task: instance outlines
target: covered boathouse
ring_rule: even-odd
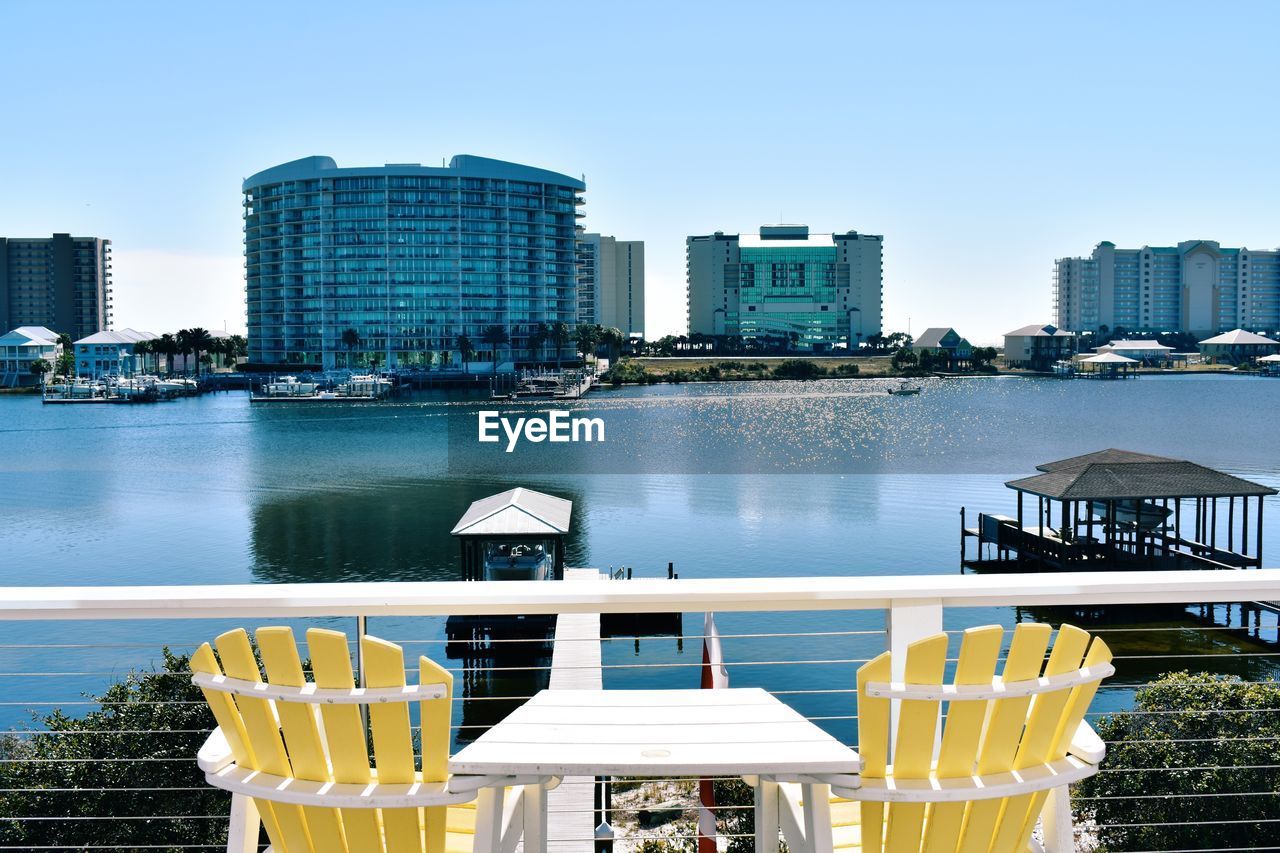
[[[1016,517],[979,513],[976,527],[967,527],[965,509],[961,509],[961,568],[982,571],[1092,571],[1158,569],[1241,569],[1262,567],[1264,497],[1278,494],[1275,489],[1188,461],[1116,449],[1108,449],[1037,466],[1038,474],[1005,483],[1017,494]]]

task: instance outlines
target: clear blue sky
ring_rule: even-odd
[[[110,237],[115,244],[116,324],[160,331],[184,325],[243,327],[239,181],[256,170],[301,156],[327,153],[343,165],[424,162],[470,152],[587,176],[587,228],[647,242],[650,336],[684,329],[684,238],[687,234],[747,230],[781,219],[825,229],[885,234],[885,318],[889,329],[951,324],[975,341],[991,341],[1008,328],[1049,319],[1052,261],[1108,239],[1125,246],[1203,238],[1260,249],[1278,246],[1277,90],[1280,5],[1269,3],[876,4],[694,3],[68,3],[7,1],[0,12],[5,33],[0,54],[0,235],[25,236],[65,231]]]

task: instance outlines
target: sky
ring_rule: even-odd
[[[1280,3],[1099,3],[641,3],[477,2],[87,3],[5,0],[0,58],[0,236],[39,236],[65,231],[114,241],[115,327],[245,329],[240,181],[254,172],[297,157],[329,154],[342,166],[440,161],[460,153],[490,156],[586,177],[586,229],[646,242],[647,337],[684,332],[685,236],[750,230],[778,221],[807,223],[815,232],[855,230],[884,235],[884,317],[887,331],[953,326],[975,343],[994,343],[1009,328],[1050,320],[1053,259],[1086,254],[1102,239],[1125,247],[1204,239],[1264,250],[1280,245],[1277,217],[1280,53],[1274,49]]]

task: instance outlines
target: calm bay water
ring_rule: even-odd
[[[959,509],[1011,513],[1015,496],[1002,483],[1039,463],[1112,446],[1185,458],[1280,486],[1280,381],[1232,377],[1179,377],[1109,383],[1019,379],[929,380],[918,397],[887,396],[885,383],[871,380],[669,386],[599,392],[573,408],[605,419],[608,435],[604,445],[470,456],[457,424],[477,401],[428,394],[375,406],[312,405],[250,406],[245,394],[217,395],[150,406],[43,406],[33,397],[0,397],[0,585],[164,584],[457,579],[457,545],[448,532],[471,500],[520,484],[574,500],[569,565],[634,568],[638,575],[659,576],[671,560],[682,577],[926,574],[958,572]],[[153,661],[161,643],[181,648],[212,636],[223,626],[175,621],[170,623],[0,624],[0,672],[87,672],[75,677],[4,676],[0,722],[7,728],[38,701],[61,702],[101,686],[112,674]],[[696,685],[700,647],[693,641],[680,653],[673,639],[607,643],[606,686]],[[725,640],[730,662],[866,657],[879,651],[881,636]],[[731,666],[732,683],[782,690],[851,688],[853,664]],[[880,631],[882,613],[770,616],[725,613],[717,622],[728,635],[778,631]],[[442,658],[442,620],[372,620],[374,634],[418,643],[411,650]],[[1201,634],[1146,631],[1115,637],[1131,655],[1166,654]],[[805,714],[836,718],[852,714],[847,694],[794,694],[790,698]],[[949,615],[948,628],[1016,618],[1002,609]],[[519,675],[471,687],[477,695],[529,689]],[[1140,681],[1156,664],[1134,658],[1120,669],[1124,682]],[[1266,518],[1270,549],[1280,548],[1280,511]],[[22,649],[22,645],[50,643],[109,645],[98,649]],[[831,719],[831,730],[846,735],[848,720]],[[1161,669],[1197,663],[1164,659]],[[475,725],[493,715],[480,709]]]

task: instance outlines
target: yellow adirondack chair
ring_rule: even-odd
[[[779,786],[783,833],[793,851],[816,852],[859,849],[873,853],[1013,853],[1026,850],[1073,851],[1068,785],[1095,773],[1106,749],[1083,717],[1102,679],[1114,673],[1107,645],[1077,628],[1063,624],[1046,662],[1051,628],[1042,624],[1016,625],[1002,674],[995,673],[1004,632],[998,625],[966,630],[952,684],[943,684],[948,642],[945,633],[929,637],[908,646],[904,683],[891,683],[891,657],[887,652],[861,667],[857,672],[859,752],[864,762],[859,788],[829,788],[809,815],[803,815],[798,785]],[[897,731],[890,764],[890,729],[893,703],[898,703]],[[1032,837],[1041,814],[1043,845]],[[940,705],[947,702],[945,723],[939,732]]]
[[[264,682],[246,632],[237,628],[215,639],[221,666],[207,642],[192,657],[193,682],[201,688],[218,724],[197,757],[209,783],[233,793],[228,852],[258,851],[259,823],[266,829],[273,853],[461,853],[514,850],[521,831],[523,789],[515,779],[487,780],[510,789],[502,814],[476,814],[477,780],[464,791],[450,790],[447,769],[452,691],[452,675],[425,657],[419,659],[419,684],[406,686],[404,655],[400,646],[368,636],[361,638],[366,688],[356,688],[346,634],[321,628],[306,631],[315,681],[306,681],[291,628],[269,627],[258,629],[256,637],[268,680]],[[416,769],[408,703],[421,702],[421,769]],[[367,706],[367,731],[360,706]],[[369,756],[370,735],[374,758]]]

